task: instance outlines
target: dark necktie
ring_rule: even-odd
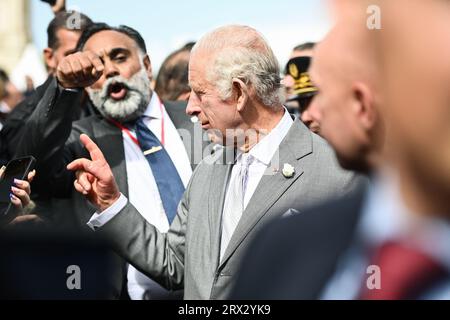
[[[375,253],[374,258],[371,264],[379,267],[381,274],[381,289],[375,289],[369,290],[365,285],[361,292],[360,299],[365,300],[393,300],[416,299],[433,285],[437,284],[439,280],[443,279],[446,274],[446,270],[431,257],[416,249],[405,245],[394,242],[387,242],[378,248]]]
[[[136,123],[136,134],[141,148],[150,166],[157,185],[164,209],[170,225],[177,213],[177,206],[185,190],[181,179],[174,165],[167,152],[158,139],[148,128],[141,118]]]

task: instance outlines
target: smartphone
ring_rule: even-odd
[[[14,186],[14,179],[25,180],[27,179],[28,175],[34,168],[36,161],[35,157],[29,156],[11,160],[7,165],[2,178],[0,181],[0,223],[7,223],[13,219],[14,219],[17,213],[14,206],[11,202],[10,196],[11,192],[11,187]]]

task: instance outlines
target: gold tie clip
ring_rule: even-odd
[[[162,146],[155,146],[150,149],[143,152],[145,156],[159,151],[162,150]]]

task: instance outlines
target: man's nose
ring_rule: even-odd
[[[107,79],[110,78],[120,75],[120,72],[116,65],[110,61],[108,61],[104,63],[105,68],[104,73],[104,74]]]
[[[316,98],[313,98],[313,99],[308,107],[302,114],[302,121],[304,116],[311,121],[313,120],[317,122],[320,122],[321,118],[321,112],[317,102],[316,103]]]
[[[198,104],[193,97],[195,95],[191,94],[189,98],[188,103],[186,108],[186,112],[188,115],[193,116],[198,115],[201,111],[201,110]]]
[[[301,115],[301,119],[303,123],[308,124],[312,123],[314,120],[314,119],[311,114],[309,110],[310,109],[303,111]]]

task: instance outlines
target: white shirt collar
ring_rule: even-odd
[[[407,243],[422,250],[438,261],[450,271],[450,223],[441,219],[428,217],[412,213],[404,204],[398,189],[398,183],[392,173],[387,174],[382,174],[374,178],[373,184],[370,185],[369,191],[363,209],[363,215],[358,228],[358,238],[361,239],[366,247],[372,248],[376,247],[389,240],[399,240],[406,239]]]
[[[149,104],[143,115],[143,116],[148,117],[152,119],[160,119],[162,118],[161,107],[161,101],[159,97],[155,91],[154,92],[153,90],[151,99]],[[164,109],[164,104],[163,106],[163,111]]]
[[[254,158],[267,166],[269,166],[272,159],[279,147],[282,141],[286,136],[294,121],[291,117],[288,111],[285,109],[284,115],[280,121],[272,131],[266,136],[261,139],[254,147],[250,149],[249,154]],[[242,157],[242,153],[239,149],[237,155],[237,161]]]

